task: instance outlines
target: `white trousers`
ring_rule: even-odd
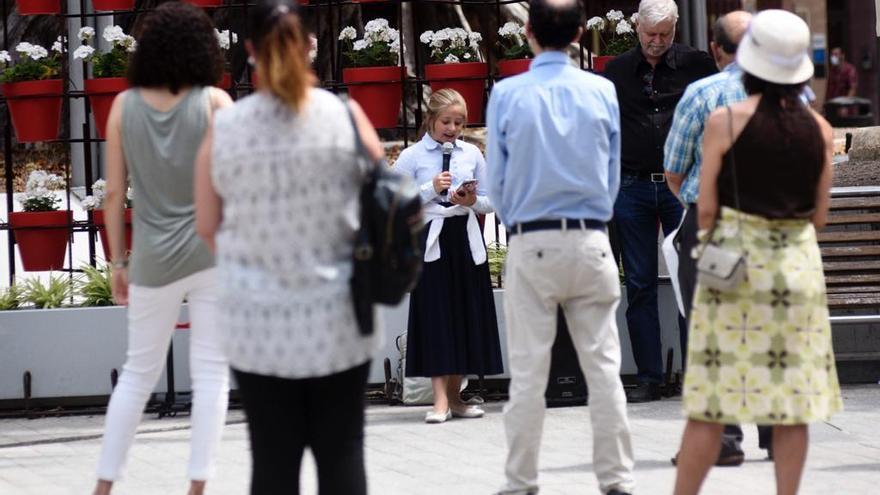
[[[621,353],[615,312],[621,295],[617,267],[614,262],[607,235],[603,232],[575,227],[566,231],[554,230],[529,232],[511,237],[507,259],[504,309],[511,381],[504,419],[509,452],[506,464],[507,483],[500,493],[521,494],[538,492],[538,460],[545,410],[545,394],[551,361],[551,351],[556,333],[557,306],[562,305],[576,352],[589,389],[589,409],[593,433],[593,464],[602,494],[614,488],[631,493],[634,487],[632,472],[634,464],[623,387],[620,379]]]
[[[185,297],[189,304],[190,332],[190,363],[193,398],[191,417],[191,454],[188,473],[191,480],[206,480],[212,475],[212,454],[219,442],[225,421],[228,402],[229,380],[229,367],[215,319],[218,294],[214,268],[202,271],[161,287],[129,286],[127,358],[107,410],[102,450],[97,471],[97,478],[110,481],[119,479],[147,401],[163,370],[170,341]]]

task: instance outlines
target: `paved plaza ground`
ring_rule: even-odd
[[[486,417],[481,420],[456,420],[440,425],[426,425],[421,422],[427,407],[369,406],[366,450],[370,493],[376,495],[449,495],[490,494],[502,484],[505,447],[501,403],[488,403]],[[33,420],[9,419],[0,421],[0,495],[90,494],[104,416],[76,416]],[[812,425],[810,452],[801,492],[805,495],[880,495],[880,386],[851,386],[844,388],[845,411],[829,422]],[[125,480],[117,484],[117,495],[185,494],[187,486],[185,478],[189,434],[187,417],[156,419],[152,414],[141,424]],[[588,407],[548,409],[540,465],[541,495],[599,494],[591,468],[591,437]],[[636,461],[637,494],[671,494],[675,472],[668,459],[675,453],[684,423],[678,398],[629,406]],[[760,495],[773,493],[773,466],[758,447],[755,427],[747,427],[745,440],[746,464],[737,468],[714,468],[702,493],[709,495]],[[250,464],[246,426],[241,411],[231,411],[218,458],[218,476],[207,485],[209,495],[247,494]],[[308,456],[303,471],[303,494],[316,494],[314,464]]]

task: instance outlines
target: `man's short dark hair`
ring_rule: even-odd
[[[540,46],[546,49],[561,49],[567,47],[577,35],[578,29],[584,24],[584,11],[581,0],[572,0],[552,6],[548,0],[529,0],[529,21],[533,35]]]
[[[147,15],[142,26],[140,36],[137,36],[138,45],[130,60],[127,76],[131,86],[150,87],[167,87],[172,93],[176,93],[182,88],[190,86],[210,86],[216,84],[220,79],[224,64],[223,57],[215,36],[213,23],[203,10],[183,2],[166,2]]]
[[[732,55],[737,52],[738,44],[732,40],[729,35],[723,16],[717,19],[713,26],[713,40],[715,44],[723,49],[725,53]]]

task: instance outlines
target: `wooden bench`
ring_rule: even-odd
[[[818,236],[822,255],[828,293],[828,303],[833,315],[842,313],[851,314],[880,315],[880,188],[842,188],[833,190],[828,225]]]

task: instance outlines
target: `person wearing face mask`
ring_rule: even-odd
[[[836,47],[831,50],[829,74],[826,95],[826,101],[830,100],[837,97],[852,97],[856,95],[858,84],[858,77],[856,69],[852,64],[846,62],[845,53],[841,47]]]
[[[615,203],[613,225],[620,243],[628,305],[626,316],[633,352],[638,371],[638,386],[627,393],[628,402],[646,402],[660,399],[663,376],[662,348],[657,297],[658,257],[658,225],[667,236],[678,225],[683,213],[682,205],[667,186],[663,165],[663,150],[675,108],[688,84],[717,72],[714,60],[708,54],[674,42],[678,12],[677,4],[672,0],[642,0],[639,4],[637,30],[640,45],[610,61],[604,75],[614,83],[620,105],[622,138],[621,181],[620,191]],[[684,319],[679,317],[680,331],[686,331]]]
[[[426,415],[426,423],[442,423],[453,417],[478,418],[485,414],[481,408],[464,403],[459,396],[463,375],[493,375],[502,373],[500,343],[486,250],[477,215],[494,212],[486,190],[486,162],[479,148],[459,139],[467,119],[467,108],[463,96],[451,89],[440,89],[430,96],[422,139],[403,151],[395,164],[395,170],[413,177],[420,186],[427,226],[424,239],[425,264],[418,284],[411,294],[407,339],[406,376],[431,377],[435,405]],[[444,152],[450,152],[448,168],[444,167]]]

